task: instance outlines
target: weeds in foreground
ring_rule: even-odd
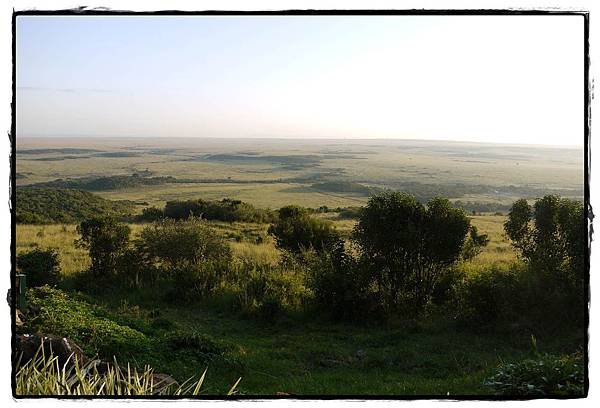
[[[102,363],[98,360],[92,360],[84,364],[80,363],[73,355],[61,366],[57,356],[45,356],[42,346],[36,356],[18,369],[16,376],[16,394],[21,396],[30,395],[60,395],[93,396],[109,395],[114,396],[145,396],[158,395],[181,396],[196,396],[201,395],[206,369],[196,382],[191,378],[180,385],[169,377],[155,374],[152,368],[147,365],[141,372],[129,365],[125,368],[119,366],[116,360],[112,363]],[[233,395],[241,379],[239,378],[226,395]],[[101,364],[103,369],[98,370]]]

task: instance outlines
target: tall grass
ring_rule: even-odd
[[[16,375],[16,394],[21,396],[32,395],[59,396],[69,395],[78,396],[99,396],[103,395],[118,396],[145,396],[158,395],[181,396],[197,396],[201,394],[203,384],[207,371],[205,370],[198,380],[189,379],[181,385],[156,376],[151,367],[145,366],[143,370],[139,371],[128,364],[126,369],[119,366],[116,361],[106,364],[101,373],[98,369],[99,361],[95,359],[83,364],[72,355],[61,367],[58,357],[52,355],[45,357],[42,346],[35,357],[19,368]],[[228,391],[227,395],[233,395],[241,377]]]
[[[44,249],[51,248],[56,248],[60,254],[61,266],[63,277],[88,269],[90,261],[86,250],[74,246],[74,240],[80,237],[76,232],[76,225],[34,225],[18,224],[17,229],[17,254],[37,246]],[[281,253],[275,247],[272,239],[268,235],[263,243],[255,243],[246,238],[256,234],[261,234],[265,237],[267,224],[238,223],[213,223],[214,227],[226,237],[230,235],[239,235],[244,238],[239,242],[231,241],[230,245],[235,257],[241,260],[274,265],[280,261]],[[516,255],[508,240],[504,235],[503,226],[506,216],[484,215],[471,217],[471,221],[478,229],[480,233],[488,234],[490,241],[480,254],[469,262],[475,266],[482,267],[492,264],[512,264],[516,259]],[[346,236],[350,234],[355,222],[354,220],[333,220],[337,230]],[[129,224],[132,231],[132,240],[136,237],[144,226],[143,224]]]

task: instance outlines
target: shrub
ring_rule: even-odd
[[[48,249],[44,250],[39,248],[34,249],[17,255],[17,267],[20,272],[26,275],[28,287],[34,287],[46,285],[57,285],[60,273],[60,265],[59,256],[55,249]]]
[[[518,271],[503,269],[496,267],[491,268],[463,276],[462,280],[458,283],[454,296],[455,317],[459,325],[466,328],[484,330],[494,327],[499,320],[516,322],[518,315],[523,311],[522,301],[519,297],[524,295],[518,278],[520,274]]]
[[[367,316],[371,310],[370,299],[370,279],[364,268],[345,250],[343,241],[339,241],[332,251],[322,253],[310,262],[310,271],[308,283],[314,294],[315,301],[319,309],[324,311],[337,320],[358,320]]]
[[[536,201],[533,208],[523,199],[519,200],[513,204],[504,228],[513,245],[532,266],[536,270],[544,274],[546,279],[550,280],[566,289],[570,288],[582,290],[585,277],[584,253],[587,241],[583,211],[583,206],[581,202],[565,199],[552,195],[548,195]]]
[[[235,266],[230,277],[237,297],[237,306],[245,315],[255,316],[268,321],[273,321],[286,310],[296,310],[307,303],[309,294],[304,284],[302,275],[286,269],[281,266],[276,267],[268,264],[260,264],[249,262],[245,262]]]
[[[162,220],[144,228],[140,233],[139,239],[135,243],[141,255],[152,263],[159,263],[168,268],[191,264],[198,264],[204,262],[229,262],[231,258],[231,251],[227,243],[211,228],[203,221],[197,218],[191,218],[187,220],[176,221],[168,219]]]
[[[155,207],[147,207],[142,210],[142,213],[136,216],[136,221],[151,222],[157,221],[165,217],[163,210]]]
[[[82,222],[77,228],[77,232],[81,235],[80,239],[76,241],[77,246],[84,248],[88,250],[91,261],[90,271],[97,277],[115,274],[117,263],[119,258],[128,247],[130,228],[126,225],[118,222],[113,218],[106,217],[102,218],[93,218]]]
[[[166,299],[170,301],[181,302],[193,302],[198,300],[207,298],[212,295],[220,288],[229,267],[229,261],[207,261],[198,264],[186,263],[177,264],[168,270],[171,280],[172,288],[165,293]]]
[[[515,363],[509,363],[501,365],[493,376],[487,379],[484,384],[492,388],[496,394],[517,397],[550,397],[554,396],[569,397],[585,397],[585,385],[584,364],[581,354],[561,356],[547,355],[541,355]]]
[[[289,251],[295,254],[300,254],[303,250],[313,249],[320,252],[330,249],[339,239],[339,235],[335,230],[331,222],[313,217],[309,213],[306,209],[298,206],[289,206],[279,209],[279,218],[277,222],[269,227],[268,233],[274,237],[278,248]]]
[[[426,207],[419,203],[414,196],[397,192],[386,192],[371,197],[367,205],[361,212],[360,218],[353,232],[353,239],[359,246],[362,263],[368,267],[376,284],[381,303],[387,311],[397,310],[401,307],[411,314],[420,314],[430,300],[435,285],[443,272],[457,263],[461,256],[467,233],[470,229],[470,222],[464,211],[451,207],[449,200],[436,198],[429,201]]]
[[[216,220],[228,222],[238,221],[243,222],[259,222],[257,223],[272,222],[276,218],[271,210],[262,209],[258,209],[247,203],[237,200],[225,198],[220,201],[209,201],[200,199],[196,200],[178,201],[170,201],[166,203],[164,210],[164,216],[172,219],[179,220],[187,219],[191,217],[197,217],[209,220]]]
[[[529,265],[529,276],[530,290],[536,293],[538,301],[547,301],[551,307],[568,314],[565,320],[579,324],[583,323],[586,308],[584,291],[586,276],[585,251],[588,238],[585,233],[587,222],[584,217],[583,206],[581,202],[561,198],[554,195],[548,195],[536,201],[532,208],[524,198],[513,204],[504,228],[513,245]],[[545,306],[537,303],[537,308]]]
[[[82,347],[86,355],[98,355],[109,360],[116,356],[128,356],[132,353],[146,350],[149,344],[146,335],[128,326],[118,324],[107,317],[107,312],[100,308],[57,289],[53,289],[47,286],[29,289],[27,293],[28,302],[31,310],[35,310],[34,314],[26,319],[27,325],[26,329],[35,332],[46,333],[69,338]]]

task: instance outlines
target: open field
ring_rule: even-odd
[[[332,207],[361,205],[367,200],[367,195],[330,191],[320,191],[312,185],[324,181],[351,182],[373,187],[409,191],[417,194],[425,188],[428,195],[438,193],[451,199],[507,206],[529,190],[531,199],[555,190],[563,196],[582,197],[583,159],[581,150],[452,142],[397,140],[320,140],[308,141],[276,139],[239,140],[197,139],[62,139],[20,138],[17,148],[17,185],[22,186],[59,179],[139,174],[145,177],[174,176],[179,182],[111,190],[96,191],[102,196],[112,199],[126,199],[159,205],[168,200],[187,198],[237,198],[260,207],[278,208],[290,203],[313,207],[324,205]]]
[[[526,315],[516,299],[531,285],[514,277],[525,270],[525,261],[519,257],[504,232],[507,209],[519,197],[531,200],[549,193],[580,199],[582,194],[582,163],[579,150],[414,141],[316,141],[183,139],[179,140],[37,139],[19,139],[17,158],[18,189],[41,187],[52,192],[44,196],[51,206],[33,194],[26,195],[31,212],[59,213],[67,207],[57,190],[80,189],[109,200],[129,200],[121,205],[134,210],[124,216],[134,241],[149,224],[134,215],[149,207],[163,208],[167,201],[237,199],[261,208],[277,209],[292,204],[319,210],[310,212],[310,218],[330,220],[342,239],[349,239],[357,220],[342,215],[366,204],[370,195],[387,189],[410,192],[423,202],[438,195],[463,204],[470,223],[490,240],[474,258],[457,262],[449,275],[446,292],[438,292],[418,319],[404,312],[355,322],[331,319],[316,301],[316,290],[308,284],[314,271],[307,263],[299,267],[284,262],[290,254],[276,247],[274,237],[268,234],[269,223],[208,221],[211,236],[221,235],[232,252],[233,260],[210,295],[194,294],[192,301],[178,298],[190,286],[176,270],[160,269],[163,280],[132,286],[128,268],[112,271],[123,283],[91,279],[89,252],[75,245],[77,224],[17,224],[17,255],[35,248],[55,248],[60,256],[61,276],[55,294],[38,298],[44,312],[29,321],[28,330],[77,338],[89,354],[108,360],[112,356],[140,367],[146,364],[181,381],[209,369],[203,393],[222,394],[240,377],[239,395],[301,394],[306,395],[490,395],[493,391],[483,383],[503,363],[538,357],[537,351],[561,356],[581,353],[585,331],[540,327],[537,309]],[[67,208],[89,209],[89,193],[68,196],[88,200]],[[480,317],[464,326],[464,311]],[[110,208],[105,201],[95,196],[99,208]],[[346,287],[338,280],[333,291]],[[538,347],[532,354],[532,334]],[[125,333],[135,340],[119,338]],[[497,318],[497,327],[487,323]],[[346,305],[353,306],[353,294]]]

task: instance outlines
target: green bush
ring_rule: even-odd
[[[285,267],[245,262],[234,267],[230,277],[237,300],[237,308],[244,314],[257,317],[264,320],[273,321],[285,311],[298,310],[307,304],[310,296],[304,284],[303,276],[296,271],[288,271]]]
[[[165,217],[177,220],[183,220],[192,217],[199,217],[208,220],[216,220],[228,222],[238,221],[241,222],[255,222],[260,223],[271,222],[275,220],[275,215],[271,210],[265,209],[258,209],[251,205],[242,201],[225,198],[220,201],[209,201],[200,199],[196,200],[178,201],[170,201],[166,203],[163,213]]]
[[[486,329],[493,328],[500,321],[516,321],[520,313],[524,311],[522,304],[523,291],[519,279],[522,270],[509,269],[505,269],[494,266],[488,269],[473,273],[464,275],[457,285],[454,295],[455,318],[460,326],[473,329]]]
[[[34,287],[46,285],[57,285],[60,274],[60,263],[59,256],[55,249],[45,249],[36,248],[34,249],[17,255],[17,269],[27,277],[27,287]]]
[[[171,289],[164,293],[167,301],[179,303],[188,303],[208,298],[212,295],[216,293],[223,283],[223,280],[228,271],[229,265],[229,261],[208,261],[197,264],[187,263],[178,264],[168,269]]]
[[[397,192],[385,192],[372,196],[369,200],[367,206],[362,209],[353,233],[353,240],[358,245],[362,264],[368,267],[377,289],[380,304],[387,313],[401,312],[417,315],[423,312],[430,301],[434,288],[441,275],[449,268],[453,267],[461,258],[467,234],[471,231],[470,220],[462,210],[453,207],[447,199],[433,198],[424,206],[413,195]]]
[[[586,278],[585,251],[588,241],[585,231],[586,227],[583,204],[578,201],[563,199],[555,195],[548,195],[537,200],[532,207],[524,198],[513,203],[504,228],[513,245],[530,266],[531,273],[539,276],[538,282],[546,292],[561,292],[569,295],[567,302],[562,304],[562,308],[569,309],[571,314],[570,320],[583,321],[586,304],[584,291]]]
[[[148,207],[143,209],[141,214],[140,214],[135,217],[136,221],[148,222],[152,222],[160,220],[165,217],[164,212],[162,209],[154,207]]]
[[[487,379],[484,384],[492,388],[496,394],[515,397],[585,397],[585,387],[584,364],[581,354],[557,356],[547,354],[538,356],[515,363],[508,363],[501,365],[493,376]]]
[[[110,360],[115,356],[128,356],[132,353],[146,350],[149,344],[146,335],[128,326],[121,325],[108,318],[105,310],[57,289],[53,289],[47,286],[29,289],[27,293],[28,304],[34,312],[25,319],[27,325],[26,329],[35,332],[67,337],[82,347],[86,355],[92,356],[98,354],[101,358]]]
[[[307,209],[297,206],[287,206],[279,209],[279,218],[277,222],[269,227],[268,233],[274,237],[278,248],[289,251],[295,254],[299,254],[306,250],[313,249],[319,252],[329,250],[339,239],[339,235],[331,222],[313,217],[309,213]]]
[[[232,258],[230,247],[221,237],[201,219],[192,217],[186,220],[178,220],[165,219],[144,228],[140,233],[139,238],[135,243],[140,254],[151,263],[158,264],[167,269],[189,264],[199,264],[205,262],[229,262]]]
[[[367,272],[344,248],[344,244],[341,240],[332,251],[322,253],[310,260],[308,286],[312,289],[316,306],[336,320],[357,320],[364,319],[373,309],[370,287],[370,278]]]
[[[123,253],[127,250],[129,241],[130,230],[129,226],[119,222],[115,219],[110,217],[99,217],[88,219],[77,226],[77,231],[81,237],[76,242],[77,246],[88,250],[91,261],[90,271],[97,277],[107,277],[107,275],[115,275],[117,270],[117,264]]]

